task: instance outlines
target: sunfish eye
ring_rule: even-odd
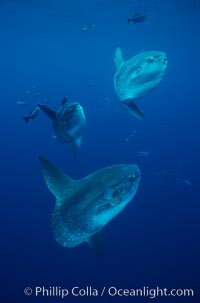
[[[148,64],[149,63],[153,63],[154,61],[154,59],[155,58],[151,57],[147,59]]]
[[[116,189],[112,194],[112,198],[114,198],[118,196],[119,193]]]
[[[75,111],[75,107],[73,106],[72,105],[69,109],[70,112]]]
[[[129,181],[132,182],[136,179],[136,177],[134,173],[132,176],[131,174],[128,178]]]

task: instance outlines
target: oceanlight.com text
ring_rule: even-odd
[[[87,286],[83,287],[75,286],[71,288],[58,286],[44,287],[46,286],[37,286],[33,288],[29,287],[24,288],[24,293],[26,296],[45,297],[58,297],[62,299],[69,297],[101,297],[105,296],[116,297],[145,297],[151,299],[162,297],[192,297],[195,295],[193,289],[172,289],[156,287],[155,288],[151,288],[147,286],[140,288],[121,288],[113,286],[98,288],[91,286]]]

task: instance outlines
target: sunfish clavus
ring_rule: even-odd
[[[66,175],[43,157],[39,157],[43,174],[48,188],[56,198],[56,202],[52,214],[52,227],[55,239],[61,245],[65,247],[74,247],[84,242],[88,242],[89,246],[94,250],[97,255],[103,255],[103,244],[100,232],[104,226],[123,210],[128,203],[133,199],[137,190],[140,181],[141,173],[139,167],[133,164],[125,164],[115,165],[101,169],[79,180],[75,180]]]

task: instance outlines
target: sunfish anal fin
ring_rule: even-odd
[[[74,159],[76,160],[77,158],[77,145],[74,139],[72,141],[72,154]]]
[[[100,232],[98,232],[89,237],[88,242],[89,245],[97,256],[103,256],[104,254],[104,247],[103,240],[102,236]]]
[[[121,48],[119,46],[116,50],[114,60],[117,71],[122,65],[123,63],[124,65],[124,60]]]
[[[44,178],[47,185],[52,194],[56,197],[58,201],[62,199],[73,186],[76,181],[71,178],[65,174],[59,169],[52,165],[49,161],[44,158],[40,156],[39,155],[39,159],[41,166]]]
[[[126,104],[126,105],[133,116],[141,120],[144,120],[144,116],[143,114],[136,105],[133,100],[129,99],[126,100],[122,102],[125,104]]]
[[[56,117],[56,111],[53,110],[44,105],[40,104],[37,104],[37,105],[50,119],[54,120]]]

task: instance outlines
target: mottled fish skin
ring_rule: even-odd
[[[133,164],[125,164],[115,165],[99,170],[88,176],[79,180],[73,180],[58,169],[45,159],[40,157],[40,161],[44,178],[49,189],[57,198],[52,215],[52,228],[56,241],[63,246],[68,247],[73,247],[85,242],[92,243],[93,246],[98,244],[93,241],[95,236],[99,234],[103,227],[122,211],[125,207],[134,197],[140,182],[141,174],[139,167]],[[99,235],[96,239],[99,241]]]

